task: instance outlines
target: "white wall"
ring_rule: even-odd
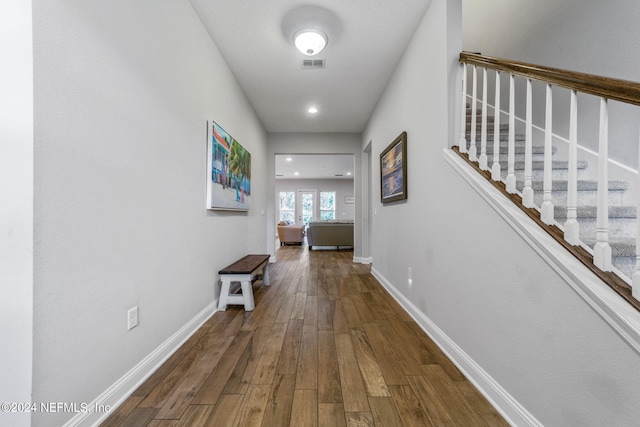
[[[275,188],[275,154],[354,154],[355,169],[354,174],[355,219],[354,230],[354,258],[361,258],[362,223],[360,219],[362,215],[362,182],[360,178],[362,173],[362,159],[361,134],[353,133],[269,133],[268,138],[268,165],[269,187],[267,191],[271,196],[268,200],[267,234],[273,237],[276,233],[275,226],[277,222],[275,216],[276,211],[275,200]],[[269,253],[275,256],[275,240],[270,247]]]
[[[18,0],[0,2],[0,56],[3,64],[0,68],[0,326],[0,402],[29,402],[31,398],[33,327],[33,92],[33,77],[31,3]],[[0,425],[30,426],[30,414],[0,411]]]
[[[332,191],[336,193],[335,203],[336,207],[335,218],[339,220],[343,220],[347,219],[354,220],[355,216],[355,204],[345,204],[345,196],[354,197],[354,179],[276,179],[275,183],[276,211],[276,224],[279,217],[278,202],[278,194],[283,191],[296,192],[296,198],[298,190],[316,190],[318,199],[316,215],[319,215],[319,203],[320,192],[330,192]]]
[[[635,425],[640,416],[640,359],[637,353],[577,295],[555,271],[474,191],[460,177],[444,160],[442,149],[458,140],[449,123],[457,118],[447,114],[452,102],[449,91],[451,70],[456,66],[460,43],[448,27],[459,24],[460,14],[455,1],[434,0],[431,5],[363,133],[363,147],[372,140],[372,157],[376,157],[397,134],[404,130],[408,133],[409,196],[407,202],[388,205],[379,204],[379,166],[373,161],[373,204],[377,211],[373,218],[373,269],[386,282],[394,287],[517,402],[545,426],[568,425]],[[407,270],[413,268],[413,283],[409,286]]]
[[[141,0],[96,0],[89,2],[38,0],[33,2],[34,21],[35,103],[35,261],[33,401],[89,403],[205,309],[212,310],[219,293],[217,271],[246,253],[266,248],[265,208],[267,199],[266,134],[220,54],[188,2]],[[206,119],[215,119],[252,153],[252,211],[247,214],[205,211]],[[75,413],[42,414],[34,414],[34,425],[61,425]],[[139,306],[139,327],[126,331],[126,311]]]
[[[640,57],[636,54],[640,31],[637,21],[640,11],[640,3],[634,0],[614,0],[606,2],[595,0],[566,0],[561,2],[553,0],[494,0],[490,2],[479,0],[463,0],[463,49],[488,55],[626,80],[639,81],[640,69]],[[638,151],[638,125],[640,121],[640,108],[612,101],[610,105],[609,127],[610,131],[610,157],[632,167],[637,167]],[[597,150],[598,122],[598,101],[596,97],[582,94],[579,98],[578,110],[580,115],[578,133],[579,143],[591,149]],[[558,90],[554,95],[554,132],[563,137],[568,136],[569,91]],[[544,85],[534,86],[534,122],[544,124]],[[517,96],[524,97],[524,79],[518,83]],[[503,93],[503,109],[507,109],[506,89]],[[489,99],[493,99],[493,92],[489,91]],[[524,118],[524,112],[520,111],[518,115]],[[503,87],[507,88],[506,83],[503,79]]]

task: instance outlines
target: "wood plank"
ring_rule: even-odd
[[[369,402],[373,419],[376,426],[395,427],[404,427],[403,423],[399,415],[393,400],[391,397],[379,397],[369,397]]]
[[[344,408],[341,403],[318,403],[318,425],[321,427],[346,427],[346,421],[345,417]]]
[[[130,427],[146,427],[154,418],[159,409],[153,407],[149,408],[137,407],[129,413],[122,423],[122,425]]]
[[[317,297],[307,295],[304,316],[304,326],[312,326],[316,327],[318,320],[318,315],[317,311],[318,307],[317,302]]]
[[[362,323],[351,297],[342,297],[342,304],[343,310],[348,327],[351,328],[359,327]]]
[[[218,273],[221,274],[236,275],[234,274],[250,274],[264,264],[268,262],[270,255],[266,254],[262,254],[258,255],[248,255],[235,262],[228,266],[220,270]]]
[[[238,414],[244,397],[244,395],[221,395],[205,424],[206,427],[228,426],[233,425]]]
[[[318,331],[318,401],[322,403],[342,403],[342,394],[339,369],[335,343],[335,337],[332,331]]]
[[[335,335],[336,349],[340,374],[341,386],[344,406],[346,412],[369,412],[370,410],[365,390],[364,383],[358,365],[350,336],[346,334]]]
[[[317,390],[303,389],[296,389],[294,393],[290,424],[291,427],[297,427],[301,426],[310,427],[314,427],[318,425],[318,416],[317,411],[318,407],[317,398]]]
[[[206,335],[202,336],[199,342],[186,353],[181,363],[177,364],[175,368],[154,388],[140,404],[139,407],[152,407],[161,408],[174,392],[176,387],[182,382],[184,377],[189,371],[206,352],[215,345],[215,339],[222,337],[222,332],[207,330]]]
[[[440,366],[436,365],[423,366],[425,376],[413,376],[409,377],[409,381],[414,392],[433,424],[462,425],[485,426],[486,424],[476,411],[470,406],[459,391]]]
[[[271,332],[271,327],[262,327],[255,330],[245,351],[240,358],[222,393],[225,394],[245,394],[248,386],[253,376],[261,355]]]
[[[275,375],[281,350],[288,325],[285,323],[275,323],[272,328],[272,331],[256,367],[255,372],[251,380],[251,384],[271,384]]]
[[[346,412],[345,414],[347,425],[349,427],[374,427],[374,423],[372,415],[370,412]]]
[[[253,332],[247,332],[241,331],[234,339],[221,360],[211,372],[194,397],[192,404],[215,404],[220,396],[236,365],[241,358],[253,335]]]
[[[496,427],[508,427],[509,425],[490,404],[470,382],[466,380],[462,381],[454,381],[454,383],[464,398],[469,404],[485,421],[489,426]]]
[[[327,299],[317,299],[317,323],[319,331],[327,331],[333,329],[333,314],[335,310],[335,301],[331,301]]]
[[[121,426],[125,418],[143,401],[144,397],[142,396],[131,396],[124,401],[121,405],[117,407],[101,425],[101,427],[114,427]]]
[[[306,300],[307,298],[305,294],[296,295],[294,304],[291,315],[291,319],[304,319],[305,309]]]
[[[294,395],[295,379],[295,375],[276,375],[274,382],[271,388],[262,423],[262,427],[281,426],[286,426],[290,423],[292,407]]]
[[[363,328],[366,334],[383,376],[387,385],[408,384],[406,377],[396,359],[388,341],[384,337],[377,324],[368,324],[363,326]]]
[[[191,402],[193,397],[218,363],[235,337],[220,337],[219,347],[211,348],[193,365],[170,395],[158,413],[154,418],[161,419],[176,419],[180,418]]]
[[[275,320],[276,323],[281,322],[289,322],[293,308],[295,300],[295,295],[288,295],[284,297],[284,301],[281,306],[277,316]]]
[[[398,412],[402,420],[405,427],[432,427],[433,425],[410,386],[406,385],[400,385],[398,386],[389,386],[390,392],[398,410]]]
[[[213,409],[213,405],[190,405],[185,412],[176,426],[177,427],[202,427],[206,425],[207,420],[211,413]]]
[[[250,384],[246,395],[243,400],[233,426],[244,427],[249,427],[253,426],[257,427],[261,426],[263,417],[268,399],[271,386],[270,384]]]
[[[361,328],[352,328],[350,332],[357,362],[363,379],[368,396],[390,396],[386,383],[369,342],[367,336]]]
[[[276,372],[281,375],[291,374],[295,375],[297,368],[303,329],[303,319],[291,319],[288,325],[280,355]]]
[[[337,299],[335,302],[335,306],[333,318],[333,329],[335,334],[346,334],[349,332],[341,300]]]
[[[399,335],[393,327],[389,320],[379,320],[375,322],[389,344],[389,348],[395,360],[397,361],[405,375],[422,375],[422,370],[420,369],[421,361],[416,349],[415,348],[415,343],[405,342],[406,338]]]
[[[300,352],[296,374],[296,389],[317,389],[318,385],[318,339],[316,325],[307,326],[306,323],[303,327],[302,336],[300,346]]]

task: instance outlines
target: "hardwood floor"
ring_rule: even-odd
[[[270,426],[509,426],[376,280],[371,274],[368,266],[352,263],[352,251],[309,251],[307,247],[283,246],[278,249],[278,262],[270,265],[271,287],[264,287],[260,281],[254,284],[255,311],[246,313],[239,305],[215,314],[105,421],[101,426]]]

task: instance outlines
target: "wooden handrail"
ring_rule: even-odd
[[[551,84],[609,99],[640,106],[640,83],[554,68],[527,63],[491,57],[469,52],[461,52],[459,62],[507,72],[524,77],[547,82]]]

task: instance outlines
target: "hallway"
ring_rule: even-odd
[[[504,426],[508,425],[373,277],[368,266],[352,263],[353,251],[309,251],[307,246],[285,246],[277,249],[278,262],[270,265],[271,287],[264,287],[261,281],[254,283],[256,309],[246,313],[238,305],[214,315],[104,422],[102,426],[266,426]]]

